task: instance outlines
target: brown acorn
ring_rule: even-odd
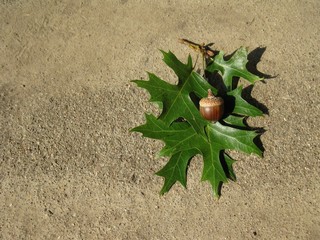
[[[208,93],[208,97],[206,98],[202,98],[199,103],[200,107],[200,112],[201,116],[207,120],[215,122],[220,120],[222,118],[224,111],[224,100],[220,97],[216,97],[213,95],[211,90],[209,88]]]

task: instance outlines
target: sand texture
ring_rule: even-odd
[[[154,1],[131,0],[105,1],[78,1],[74,0],[40,1],[2,0],[0,6],[0,239],[147,239],[231,239],[299,239],[320,240],[320,140],[319,123],[320,101],[319,93],[320,51],[320,0],[256,1],[252,0]],[[155,156],[163,145],[160,141],[142,138],[141,134],[128,132],[132,128],[145,122],[144,112],[155,112],[155,107],[148,102],[148,93],[136,87],[130,80],[147,78],[146,70],[172,82],[176,81],[175,75],[164,65],[159,49],[171,50],[184,62],[192,51],[178,42],[177,38],[186,38],[198,42],[214,42],[213,48],[231,54],[241,46],[247,46],[253,60],[260,60],[256,70],[274,77],[255,84],[250,96],[268,108],[269,115],[248,120],[252,126],[264,127],[266,131],[261,138],[265,149],[264,158],[233,152],[237,181],[223,185],[221,198],[217,201],[213,197],[210,184],[200,181],[203,165],[201,157],[197,157],[189,164],[187,190],[177,183],[165,196],[158,195],[164,179],[154,175],[167,161]]]

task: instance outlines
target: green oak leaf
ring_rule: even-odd
[[[235,102],[234,106],[233,113],[239,114],[245,116],[251,116],[256,117],[254,116],[259,116],[263,115],[263,112],[259,109],[250,104],[241,97],[242,90],[242,86],[240,86],[235,89],[231,91],[228,92],[227,95],[232,96],[235,98]]]
[[[262,156],[262,151],[256,146],[254,139],[260,134],[247,128],[243,121],[246,116],[262,116],[261,111],[244,100],[241,95],[242,91],[242,86],[226,92],[225,101],[229,110],[219,122],[214,123],[201,118],[196,101],[190,97],[191,93],[199,98],[206,97],[208,89],[212,90],[215,95],[218,91],[210,85],[204,78],[194,71],[190,55],[186,64],[180,62],[172,52],[162,52],[164,56],[164,61],[176,74],[178,78],[178,85],[170,84],[149,72],[149,81],[139,80],[133,80],[138,86],[147,90],[150,94],[150,102],[159,103],[161,112],[158,117],[151,114],[146,114],[146,123],[131,130],[139,132],[145,137],[162,140],[165,144],[158,156],[165,156],[170,158],[167,164],[155,174],[164,177],[164,184],[160,192],[162,194],[167,193],[175,183],[179,182],[186,188],[188,162],[197,154],[203,155],[203,165],[202,180],[210,182],[215,197],[219,197],[221,184],[230,180],[237,180],[232,166],[235,161],[224,150],[234,150]],[[214,58],[208,70],[214,70],[214,66],[218,66],[225,83],[229,82],[228,78],[241,75],[246,77],[253,82],[257,80],[245,68],[247,53],[239,49],[227,63],[221,64],[221,58],[216,65]]]
[[[167,164],[159,171],[156,174],[165,178],[165,181],[160,193],[162,195],[170,190],[170,189],[177,181],[180,182],[186,189],[186,179],[187,167],[190,160],[190,159],[198,153],[198,151],[194,149],[192,149],[187,151],[179,152],[173,155],[172,156]]]
[[[162,80],[153,74],[149,73],[149,81],[137,80],[133,80],[139,87],[147,89],[151,95],[150,102],[162,102],[162,112],[159,118],[163,120],[166,124],[170,124],[179,118],[185,118],[197,132],[203,132],[204,126],[206,125],[206,121],[201,116],[197,108],[189,95],[192,93],[196,94],[200,98],[205,97],[209,88],[216,94],[217,90],[210,85],[206,80],[193,70],[191,57],[189,56],[187,64],[184,64],[177,59],[173,53],[169,52],[163,52],[164,57],[164,61],[168,66],[172,68],[179,78],[179,81],[177,85],[170,84]]]
[[[230,125],[233,125],[239,127],[246,127],[246,125],[244,123],[244,118],[246,118],[242,116],[232,115],[230,114],[229,116],[223,119],[224,122]]]
[[[244,79],[245,79],[251,83],[254,83],[259,80],[263,80],[261,78],[251,73],[247,70],[246,65],[248,61],[247,59],[248,53],[245,47],[241,47],[235,52],[231,58],[227,61],[224,60],[224,52],[220,50],[219,54],[214,57],[212,63],[207,66],[206,71],[211,72],[217,71],[221,73],[224,83],[227,89],[230,90],[232,89],[233,77],[240,77]]]
[[[253,153],[261,156],[261,150],[254,144],[253,139],[259,135],[253,131],[242,130],[222,125],[219,122],[213,123],[208,122],[205,130],[205,134],[196,132],[187,122],[179,123],[175,123],[168,126],[160,118],[156,118],[153,114],[146,115],[146,123],[131,130],[138,132],[142,132],[143,136],[164,141],[165,145],[159,154],[163,156],[172,156],[166,166],[156,174],[165,177],[165,183],[161,191],[162,194],[168,191],[173,184],[178,181],[184,186],[186,186],[186,179],[185,175],[187,170],[187,164],[192,157],[197,154],[203,154],[204,164],[202,180],[207,180],[211,183],[215,197],[219,197],[219,185],[223,182],[227,182],[227,178],[236,179],[231,166],[234,161],[229,156],[225,154],[223,159],[221,159],[221,151],[226,149],[242,151],[249,154]],[[225,170],[222,161],[224,159],[226,168]]]

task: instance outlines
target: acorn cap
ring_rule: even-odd
[[[212,93],[212,92],[209,88],[208,92],[208,96],[207,98],[203,98],[199,101],[199,105],[203,107],[208,107],[216,105],[220,105],[224,103],[224,100],[223,99],[219,97],[215,97]]]

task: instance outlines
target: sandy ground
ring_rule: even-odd
[[[320,0],[259,1],[248,0],[160,1],[61,1],[25,1],[3,0],[0,4],[0,195],[0,239],[314,239],[320,239],[320,172],[319,123]],[[269,109],[269,115],[250,120],[251,125],[267,129],[261,138],[265,148],[264,159],[237,153],[232,154],[239,161],[234,165],[238,181],[224,185],[220,201],[214,200],[209,184],[200,182],[203,164],[201,158],[194,158],[189,168],[187,190],[177,183],[163,198],[159,194],[164,179],[153,174],[165,164],[167,159],[156,159],[154,154],[162,148],[162,142],[142,138],[140,134],[127,132],[129,129],[144,122],[144,111],[150,112],[155,109],[147,102],[149,95],[132,84],[128,80],[146,78],[146,71],[153,72],[170,81],[175,81],[174,76],[162,62],[158,49],[171,50],[180,58],[185,59],[190,50],[176,41],[181,37],[200,42],[215,42],[214,48],[223,50],[229,54],[244,44],[251,51],[259,47],[266,48],[257,67],[259,71],[276,77],[255,85],[251,95]]]

